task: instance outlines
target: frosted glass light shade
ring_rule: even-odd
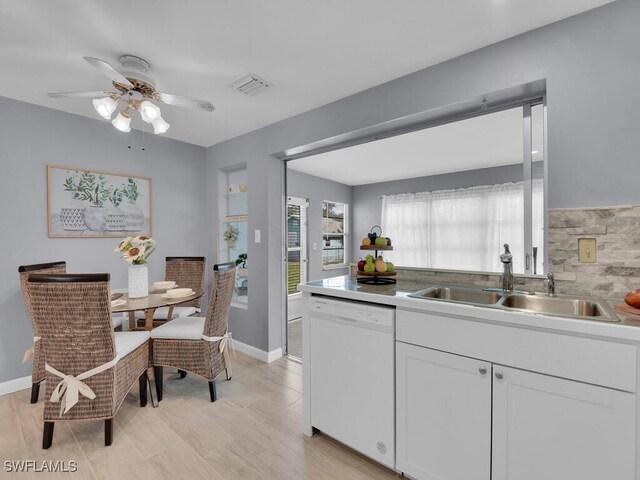
[[[170,126],[161,116],[154,120],[152,124],[154,128],[154,133],[157,134],[161,134],[165,132],[169,129]]]
[[[140,105],[140,110],[141,117],[145,122],[149,123],[153,123],[157,119],[161,117],[161,112],[159,108],[155,105],[149,101],[145,100]]]
[[[104,97],[100,99],[94,99],[92,103],[95,109],[100,116],[108,120],[111,118],[112,113],[116,110],[117,104],[115,100],[110,97]]]
[[[130,125],[131,119],[130,114],[126,111],[121,111],[111,122],[114,127],[119,130],[123,132],[127,133],[131,131]]]

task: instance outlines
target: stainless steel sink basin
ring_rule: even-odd
[[[515,293],[505,294],[499,289],[482,289],[474,287],[455,285],[440,285],[409,294],[411,298],[428,299],[488,307],[501,310],[517,310],[531,313],[594,320],[604,322],[619,322],[617,316],[604,304],[589,298],[566,296],[549,297],[543,294],[529,293],[525,294]]]
[[[569,297],[549,297],[541,295],[527,295],[514,294],[503,297],[499,306],[508,309],[516,309],[543,314],[573,317],[585,317],[594,319],[594,320],[614,322],[618,320],[612,315],[599,303],[588,299]]]
[[[440,285],[419,291],[408,295],[409,297],[427,299],[431,299],[479,305],[492,305],[497,303],[501,299],[501,294],[497,292],[491,292],[482,290],[477,288],[448,285]]]

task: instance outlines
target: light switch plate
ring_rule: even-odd
[[[254,239],[255,243],[260,243],[261,241],[261,230],[255,230],[254,235]]]
[[[596,263],[596,250],[597,246],[595,238],[578,238],[579,260],[580,263]]]

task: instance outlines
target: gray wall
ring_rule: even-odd
[[[287,172],[287,195],[297,197],[309,199],[309,207],[307,212],[308,228],[307,242],[308,246],[308,281],[348,274],[348,268],[323,270],[322,257],[323,238],[322,233],[322,204],[324,200],[340,202],[349,204],[350,209],[348,217],[349,223],[347,227],[351,237],[357,236],[356,231],[352,227],[355,220],[354,204],[352,198],[352,187],[315,176],[296,171],[289,168]],[[347,255],[348,260],[354,256],[354,251],[349,244]],[[317,249],[313,250],[314,241],[317,245]]]
[[[31,362],[20,364],[23,352],[32,345],[32,332],[20,291],[17,269],[19,265],[52,261],[66,260],[69,272],[110,272],[113,287],[127,287],[127,265],[113,251],[118,239],[49,239],[47,229],[47,183],[46,164],[53,164],[148,176],[152,178],[153,236],[157,241],[158,249],[150,258],[149,271],[151,281],[161,280],[164,275],[164,257],[170,255],[204,255],[209,240],[205,234],[205,164],[206,152],[204,148],[148,134],[143,138],[147,151],[141,151],[142,140],[140,132],[120,133],[104,121],[90,119],[0,97],[0,163],[3,173],[0,177],[0,217],[2,224],[0,239],[3,253],[0,260],[0,382],[31,374]]]
[[[636,0],[619,0],[602,7],[456,58],[208,148],[208,179],[218,165],[247,162],[255,187],[249,196],[250,208],[263,215],[253,221],[252,228],[269,226],[270,235],[258,249],[265,256],[259,277],[251,276],[250,310],[260,316],[251,319],[253,344],[261,348],[267,345],[272,349],[280,346],[282,335],[282,305],[284,294],[281,245],[283,192],[280,177],[283,168],[271,157],[275,153],[398,118],[448,105],[540,79],[547,80],[548,118],[549,206],[553,208],[599,206],[640,203],[640,194],[634,173],[640,144],[640,137],[637,133],[637,113],[640,101],[637,79],[640,75],[640,56],[636,53],[640,40],[640,3]]]
[[[354,232],[362,234],[353,236],[352,241],[353,260],[360,256],[358,249],[364,233],[368,232],[372,225],[380,224],[381,218],[382,195],[423,192],[439,190],[466,188],[482,185],[489,185],[522,181],[523,175],[523,168],[522,164],[465,171],[439,175],[426,176],[394,181],[355,186],[353,188],[353,213],[352,217]],[[541,170],[543,162],[535,162],[536,170]]]
[[[207,149],[206,181],[207,185],[207,205],[212,206],[207,210],[208,254],[211,259],[217,259],[218,217],[217,204],[218,198],[218,174],[220,169],[246,164],[248,183],[248,243],[249,272],[248,309],[232,307],[229,316],[229,329],[233,334],[234,339],[265,351],[273,350],[281,346],[282,336],[282,327],[280,323],[269,324],[269,318],[280,318],[284,303],[283,289],[284,283],[284,269],[282,261],[282,252],[283,178],[284,164],[270,155],[260,155],[253,142],[245,144],[226,143]],[[254,243],[254,230],[261,230],[261,243]]]

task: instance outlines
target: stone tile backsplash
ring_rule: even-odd
[[[551,209],[548,215],[548,228],[549,269],[556,274],[557,292],[562,293],[603,297],[623,297],[627,292],[640,288],[640,205],[601,208],[579,209]],[[578,259],[578,238],[595,238],[597,243],[596,264],[580,263]]]

